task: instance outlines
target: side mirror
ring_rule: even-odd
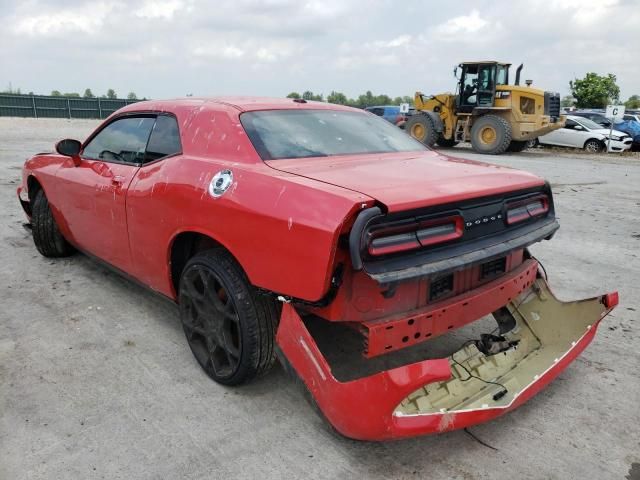
[[[574,130],[584,130],[584,128],[580,125],[576,125],[574,128]]]
[[[55,148],[56,152],[62,155],[67,156],[72,158],[76,166],[79,165],[79,155],[82,145],[78,140],[70,139],[65,139],[56,143]]]

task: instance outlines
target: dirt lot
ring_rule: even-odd
[[[496,449],[485,447],[463,431],[390,443],[356,443],[331,434],[279,367],[258,382],[242,388],[225,388],[210,381],[193,360],[172,305],[106,270],[82,255],[54,261],[38,256],[29,234],[21,227],[24,218],[15,196],[21,165],[28,154],[51,149],[54,140],[66,137],[83,138],[97,123],[92,121],[0,119],[0,263],[0,479],[183,478],[424,478],[495,479],[640,478],[640,334],[636,321],[640,307],[640,160],[637,156],[593,155],[539,151],[484,159],[545,175],[554,185],[557,212],[562,226],[555,238],[531,249],[543,261],[556,292],[566,300],[619,289],[622,305],[604,321],[597,337],[584,354],[546,390],[517,410],[493,422],[471,428],[472,433]],[[468,149],[456,148],[448,153],[467,158],[479,158]]]

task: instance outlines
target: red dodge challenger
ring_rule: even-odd
[[[339,433],[355,439],[382,440],[458,429],[491,419],[522,405],[564,370],[592,340],[599,323],[618,303],[617,292],[574,302],[559,302],[549,289],[543,270],[526,247],[552,237],[558,228],[551,189],[540,177],[508,168],[447,157],[423,146],[399,129],[370,113],[342,106],[298,100],[237,97],[139,102],[115,112],[83,142],[69,139],[56,143],[56,153],[37,154],[25,162],[18,198],[29,219],[36,248],[46,257],[63,257],[79,249],[178,303],[186,339],[198,363],[213,380],[229,386],[244,383],[268,371],[277,357],[287,371],[302,382],[321,413]],[[446,350],[445,338],[470,329],[475,335]],[[481,323],[492,313],[492,326]]]

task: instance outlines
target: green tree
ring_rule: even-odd
[[[561,106],[564,107],[571,107],[575,105],[576,101],[574,97],[570,95],[565,95],[561,100]]]
[[[315,94],[311,91],[307,90],[307,91],[303,92],[302,97],[304,100],[313,101],[324,101],[322,93],[317,95]]]
[[[95,97],[92,92],[91,89],[87,88],[84,93],[83,97],[86,98],[95,98]]]
[[[116,92],[112,89],[111,88],[107,90],[106,97],[109,99],[116,99],[117,97],[117,96]]]
[[[131,92],[127,95],[127,99],[130,100],[137,100],[137,96],[134,92]]]
[[[286,97],[286,98],[299,99],[301,98],[300,94],[296,92],[290,92]]]
[[[64,97],[75,98],[79,98],[80,96],[80,94],[75,92],[71,92],[69,93],[64,93],[63,95]]]
[[[332,92],[327,96],[327,102],[330,103],[343,105],[347,105],[349,100],[348,99],[343,93],[334,91],[330,91]]]
[[[601,76],[594,72],[590,72],[582,79],[576,79],[569,82],[571,92],[576,101],[576,106],[582,108],[604,108],[608,104],[618,102],[620,90],[616,83],[616,76],[612,74],[608,74],[605,76]]]
[[[56,96],[57,97],[62,96],[61,92],[57,90],[53,90],[50,95],[52,96]]]
[[[631,96],[630,96],[628,100],[625,103],[626,108],[631,109],[639,109],[640,107],[640,95],[635,94]]]

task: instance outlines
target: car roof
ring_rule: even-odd
[[[567,115],[567,119],[576,120],[581,120],[586,118],[580,115],[572,114],[571,115]]]
[[[369,106],[364,109],[379,108],[401,108],[397,105],[377,105],[375,106]]]
[[[578,116],[591,115],[596,115],[605,117],[603,112],[587,111],[574,111],[573,110],[572,115]]]
[[[147,111],[152,110],[169,111],[180,110],[192,108],[205,109],[216,109],[216,107],[225,106],[234,108],[242,112],[249,111],[281,109],[321,109],[334,110],[357,111],[362,110],[351,107],[323,102],[310,101],[287,98],[258,97],[246,96],[220,96],[218,97],[191,97],[161,100],[150,100],[133,103],[124,107],[119,111],[126,112]]]
[[[571,115],[567,115],[567,119],[570,119],[576,121],[584,120],[586,117],[580,115],[576,115],[572,114]],[[586,113],[588,113],[587,111]]]

